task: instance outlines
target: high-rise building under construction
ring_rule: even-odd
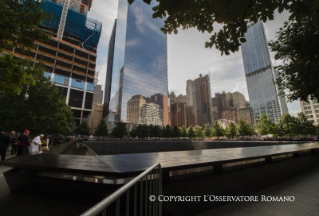
[[[41,28],[51,34],[49,41],[45,42],[36,41],[37,47],[29,52],[23,52],[21,48],[16,47],[11,50],[4,50],[4,52],[10,53],[18,57],[30,59],[34,62],[41,60],[45,63],[45,75],[49,78],[58,86],[66,100],[66,102],[73,110],[77,125],[90,114],[92,110],[92,106],[94,87],[94,79],[97,53],[97,46],[101,35],[102,23],[86,16],[91,7],[93,0],[46,0],[42,2],[41,7],[44,11],[53,14],[52,18],[46,21],[42,22]]]

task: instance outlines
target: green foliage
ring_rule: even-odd
[[[171,127],[168,125],[167,124],[165,128],[163,128],[162,135],[162,136],[167,138],[172,137],[172,132],[173,132]]]
[[[138,136],[141,137],[145,138],[150,136],[150,129],[148,125],[144,124],[143,125],[139,125],[138,130]]]
[[[68,134],[72,133],[75,126],[73,115],[71,108],[65,104],[65,100],[59,91],[59,88],[50,82],[47,78],[41,74],[34,77],[36,85],[22,88],[22,92],[18,95],[12,92],[4,94],[0,94],[0,127],[6,131],[14,130],[21,131],[27,128],[33,133]]]
[[[240,136],[244,137],[245,136],[251,136],[255,134],[254,130],[249,123],[245,122],[244,120],[240,119],[237,126],[237,135]]]
[[[83,121],[82,123],[75,128],[74,133],[76,134],[85,135],[89,136],[90,134],[90,130],[88,125],[86,121]]]
[[[134,138],[138,136],[137,127],[133,128],[129,133],[129,136]]]
[[[180,132],[180,137],[187,137],[187,132],[184,126],[179,128]]]
[[[296,117],[292,116],[289,114],[286,114],[282,115],[278,123],[278,126],[281,130],[284,135],[291,137],[296,135],[297,133],[298,135],[298,119]]]
[[[202,130],[201,126],[195,126],[194,129],[195,136],[198,138],[202,138],[203,136]]]
[[[227,128],[225,130],[225,136],[232,139],[233,141],[233,137],[236,136],[237,132],[237,130],[235,124],[231,122]]]
[[[42,21],[50,17],[38,6],[42,3],[35,1],[9,0],[0,0],[0,53],[7,50],[11,51],[13,47],[18,47],[23,51],[30,51],[36,47],[34,40],[43,41],[47,41],[49,37],[46,32],[39,27]],[[25,59],[17,59],[10,55],[4,54],[6,55],[0,55],[0,93],[9,93],[18,94],[23,91],[23,86],[32,86],[36,84],[36,78],[42,71],[40,66],[36,65],[32,67],[32,61]]]
[[[189,127],[187,132],[189,132],[187,134],[189,138],[194,138],[195,137],[195,133],[193,127]]]
[[[261,135],[263,135],[272,134],[274,131],[275,123],[272,122],[271,119],[268,119],[267,115],[263,113],[260,118],[256,125],[256,127]]]
[[[315,135],[317,133],[317,129],[314,124],[307,119],[306,115],[302,112],[301,112],[297,114],[298,118],[298,134],[303,135],[306,137],[307,134]]]
[[[208,138],[212,137],[212,131],[208,123],[205,127],[204,132],[205,137],[209,137]]]
[[[161,137],[162,135],[162,129],[159,125],[155,125],[151,130],[150,128],[150,136],[153,137]]]
[[[221,136],[223,136],[225,132],[223,127],[219,125],[217,121],[216,120],[214,126],[213,124],[213,128],[212,130],[213,136],[216,136],[217,138],[217,139]]]
[[[288,88],[289,92],[287,96],[288,102],[300,99],[306,102],[309,95],[311,99],[315,98],[319,99],[319,89],[316,81],[319,79],[319,56],[318,52],[319,48],[319,39],[318,35],[319,27],[319,5],[318,1],[309,0],[301,1],[302,0],[292,3],[291,12],[293,12],[290,17],[289,21],[284,23],[284,25],[277,34],[277,40],[268,42],[272,52],[276,52],[275,59],[283,61],[283,63],[275,68],[280,71],[279,76],[276,82],[279,87],[281,96],[285,94],[284,90]]]
[[[95,131],[94,135],[97,136],[108,136],[108,130],[107,126],[105,122],[106,121],[102,119],[101,121],[95,130]]]
[[[43,73],[43,69],[42,64],[37,63],[33,66],[32,60],[25,59],[15,58],[11,55],[0,55],[0,92],[3,94],[10,93],[17,94],[21,92],[25,86],[34,86],[36,83],[36,77]]]
[[[284,136],[284,131],[282,127],[282,125],[276,124],[273,130],[273,136],[275,137],[279,137],[277,136],[281,137]]]
[[[160,126],[156,125],[147,125],[143,124],[145,125],[140,125],[134,128],[130,131],[130,137],[135,137],[137,136],[141,138],[152,137],[161,137],[162,133],[162,128]]]
[[[111,133],[111,137],[112,136],[116,138],[124,138],[122,137],[127,136],[128,132],[126,127],[126,123],[123,123],[121,122],[116,124],[118,125],[114,127]]]
[[[172,137],[173,137],[177,138],[180,137],[180,131],[176,125],[175,125],[172,132]]]

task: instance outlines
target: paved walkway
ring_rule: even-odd
[[[198,215],[199,216],[247,216],[295,216],[319,216],[319,167],[290,179],[254,194],[254,196],[258,196],[260,201],[262,195],[269,196],[295,196],[295,201],[293,202],[254,202],[236,202],[230,203]]]

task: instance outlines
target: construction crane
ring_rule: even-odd
[[[70,3],[70,0],[64,0],[63,5],[62,13],[61,15],[60,22],[58,30],[57,37],[58,39],[62,40],[64,32],[67,16]]]

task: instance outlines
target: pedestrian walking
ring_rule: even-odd
[[[24,133],[19,136],[18,141],[19,141],[18,145],[17,156],[25,154],[29,153],[28,152],[28,146],[30,146],[30,142],[28,136],[30,132],[29,130],[25,130]]]
[[[44,136],[45,135],[41,134],[40,135],[35,137],[32,141],[30,146],[29,147],[29,153],[34,154],[40,153],[39,152],[39,146],[41,146],[41,141]]]
[[[12,130],[10,133],[5,135],[2,140],[0,144],[0,151],[1,157],[1,161],[4,161],[6,157],[6,153],[9,147],[10,142],[11,143],[14,144],[15,142],[14,138],[13,138],[15,134],[14,130],[13,132]]]

